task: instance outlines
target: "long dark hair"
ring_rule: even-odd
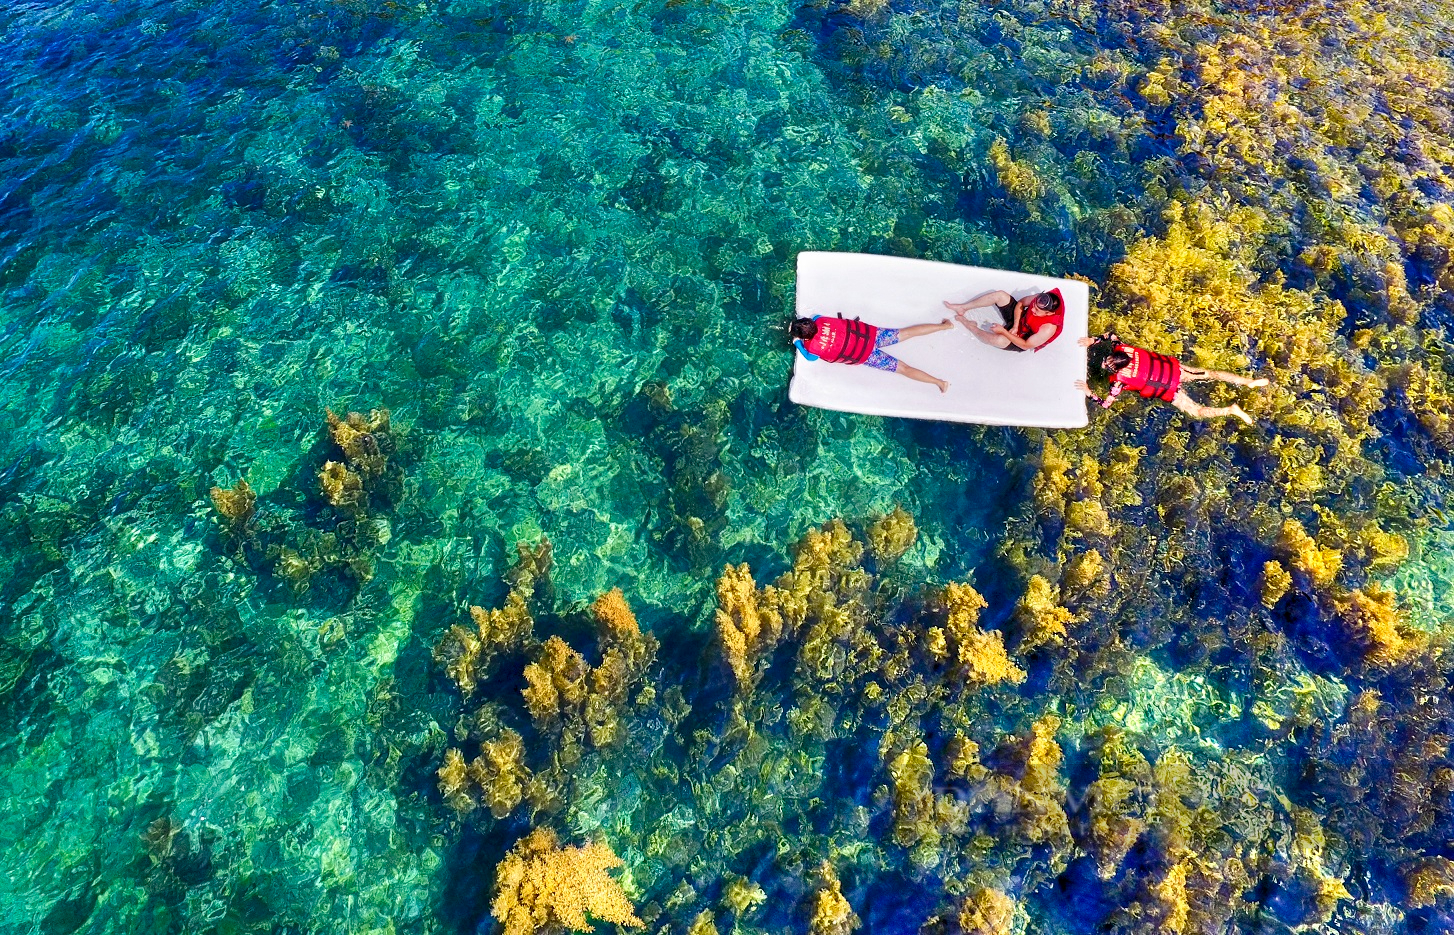
[[[817,326],[814,319],[798,317],[794,319],[789,328],[790,336],[795,339],[810,340],[817,334]]]
[[[1099,336],[1087,351],[1088,371],[1092,377],[1112,373],[1130,363],[1130,356],[1118,349],[1119,339],[1113,332]]]
[[[1124,351],[1119,349],[1112,349],[1105,356],[1101,363],[1101,369],[1108,373],[1118,371],[1130,363],[1132,359],[1130,355]]]

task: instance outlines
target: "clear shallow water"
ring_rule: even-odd
[[[1165,880],[1193,855],[1209,866],[1237,853],[1248,874],[1182,927],[1316,924],[1369,932],[1438,928],[1447,903],[1410,904],[1409,868],[1447,848],[1446,728],[1437,645],[1392,674],[1345,650],[1337,601],[1392,569],[1337,531],[1372,518],[1415,539],[1444,498],[1439,360],[1448,307],[1437,212],[1426,233],[1413,221],[1447,201],[1447,46],[1434,29],[1443,7],[1375,29],[1365,8],[1342,8],[1321,28],[1288,12],[1202,8],[1158,27],[1152,11],[932,6],[380,3],[29,4],[4,13],[0,490],[4,489],[0,683],[6,867],[0,910],[5,931],[488,931],[493,867],[530,826],[551,825],[572,842],[601,834],[624,859],[627,891],[655,931],[702,918],[753,931],[806,931],[820,862],[830,860],[865,931],[914,931],[980,885],[1008,893],[1037,931],[1167,925]],[[1185,494],[1179,450],[1224,449],[1225,428],[1191,429],[1151,409],[1088,436],[1147,447],[1136,501],[1082,491],[1153,546],[1066,527],[1063,506],[1035,495],[1044,434],[863,419],[790,407],[782,327],[798,249],[889,252],[1105,280],[1134,243],[1168,234],[1168,204],[1264,208],[1289,221],[1249,247],[1241,275],[1345,303],[1322,359],[1286,366],[1296,406],[1356,424],[1330,374],[1348,360],[1390,387],[1375,435],[1342,450],[1314,427],[1262,424],[1261,446],[1308,444],[1336,484],[1293,491],[1250,441],[1196,464],[1204,489]],[[790,567],[794,541],[836,516],[861,529],[899,503],[916,517],[920,537],[902,564],[878,569],[862,626],[884,645],[936,623],[931,587],[969,579],[989,601],[980,623],[1017,639],[1015,607],[1033,573],[1060,583],[1066,560],[1094,544],[1118,571],[1114,591],[1073,599],[1070,649],[1013,653],[1029,674],[1021,685],[921,698],[944,678],[917,649],[911,675],[801,676],[790,640],[734,728],[732,692],[711,633],[722,564],[748,562],[762,585]],[[553,542],[552,595],[536,607],[536,636],[562,634],[596,662],[585,603],[616,586],[663,648],[648,678],[660,700],[634,703],[624,747],[588,753],[559,810],[456,818],[435,786],[446,748],[479,744],[456,722],[487,700],[526,738],[533,770],[553,755],[519,704],[523,651],[466,703],[430,652],[469,604],[500,607],[516,542]],[[338,522],[315,480],[329,449],[324,411],[391,410],[402,489],[374,507],[368,581],[329,566],[300,594],[265,561],[236,560],[207,492],[246,477],[265,526],[295,543]],[[1046,843],[1009,820],[940,821],[940,854],[902,832],[889,764],[919,736],[933,762],[928,786],[944,805],[966,794],[947,771],[952,734],[972,735],[1004,776],[1018,773],[1008,736],[1021,736],[1054,711],[1070,840]],[[1093,871],[1088,786],[1111,775],[1096,728],[1123,725],[1147,768],[1123,767],[1143,801],[1123,808],[1153,829],[1109,881]],[[1287,41],[1369,49],[1299,77],[1242,50],[1269,86],[1248,92],[1216,69],[1246,16]],[[1300,571],[1288,597],[1265,609],[1254,584],[1266,559],[1296,565],[1252,500],[1299,521],[1347,558],[1332,584]],[[1183,754],[1217,782],[1187,843],[1167,843],[1170,764]],[[1281,163],[1199,137],[1201,122],[1256,126],[1268,100],[1295,108],[1272,134]],[[1352,764],[1415,776],[1420,792],[1358,812],[1359,791],[1326,778]],[[1326,129],[1370,112],[1401,126],[1398,184],[1371,168],[1368,139]],[[1440,566],[1418,550],[1393,580],[1442,607]],[[1380,696],[1388,747],[1348,719],[1349,696]],[[721,909],[725,884],[741,875],[772,897],[748,914]],[[1153,92],[1168,56],[1180,61],[1184,107]],[[912,699],[904,713],[863,699],[868,680]],[[1320,260],[1318,244],[1355,245],[1377,259]],[[1314,896],[1326,877],[1350,890],[1328,910]],[[1406,271],[1402,306],[1381,258]],[[1409,362],[1427,365],[1427,385],[1398,375]],[[1273,351],[1250,349],[1250,365],[1277,366]]]

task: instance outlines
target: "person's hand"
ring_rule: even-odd
[[[1085,379],[1075,380],[1074,387],[1084,392],[1089,391],[1088,383]]]
[[[1091,346],[1097,341],[1093,338],[1089,337],[1082,337],[1077,340],[1078,347],[1087,348]]]
[[[999,334],[1008,335],[1009,333],[1008,329],[1001,323],[996,323],[991,325],[989,329],[992,333]]]

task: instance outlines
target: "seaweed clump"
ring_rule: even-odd
[[[491,906],[493,914],[503,927],[504,935],[545,935],[567,929],[580,932],[595,931],[587,917],[634,928],[644,925],[618,882],[608,875],[608,871],[623,864],[606,843],[594,842],[578,847],[562,847],[551,829],[540,827],[518,841],[496,868],[495,894]]]
[[[577,765],[589,750],[608,750],[621,746],[633,689],[641,683],[658,652],[656,637],[644,632],[619,588],[597,598],[588,611],[596,629],[599,660],[595,666],[557,633],[537,641],[532,604],[549,611],[539,594],[550,594],[550,543],[545,539],[537,546],[517,545],[517,559],[504,577],[511,586],[502,608],[468,607],[471,625],[454,624],[435,646],[434,658],[472,707],[460,720],[454,735],[459,743],[479,743],[479,755],[467,763],[463,748],[451,746],[437,775],[441,795],[460,814],[471,812],[481,800],[495,818],[504,818],[527,798],[536,811],[558,808]],[[507,660],[527,658],[519,672],[525,683],[519,694],[528,720],[514,728],[505,725],[519,715],[494,700],[474,698],[480,685],[499,671]]]
[[[809,932],[813,935],[848,935],[858,927],[861,921],[843,895],[840,881],[832,865],[825,861],[818,869],[819,884],[810,901],[811,913],[809,920]]]
[[[211,487],[210,496],[233,557],[260,573],[271,573],[296,595],[307,594],[320,574],[331,573],[351,585],[350,594],[373,577],[375,557],[391,536],[385,513],[402,499],[404,471],[393,457],[400,447],[387,410],[378,409],[365,416],[352,411],[344,419],[327,410],[329,451],[315,475],[317,487],[301,492],[313,502],[288,511],[275,508],[259,512],[257,495],[243,479],[232,489]]]

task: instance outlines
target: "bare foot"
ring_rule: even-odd
[[[943,304],[952,311],[953,311],[957,314],[961,315],[970,308],[969,303],[961,303],[957,304],[946,301]]]
[[[1239,406],[1234,404],[1231,408],[1233,415],[1240,419],[1246,424],[1250,426],[1254,424],[1252,418],[1244,411]]]
[[[1249,382],[1246,386],[1257,388],[1268,386],[1271,382],[1265,378],[1257,378]]]

